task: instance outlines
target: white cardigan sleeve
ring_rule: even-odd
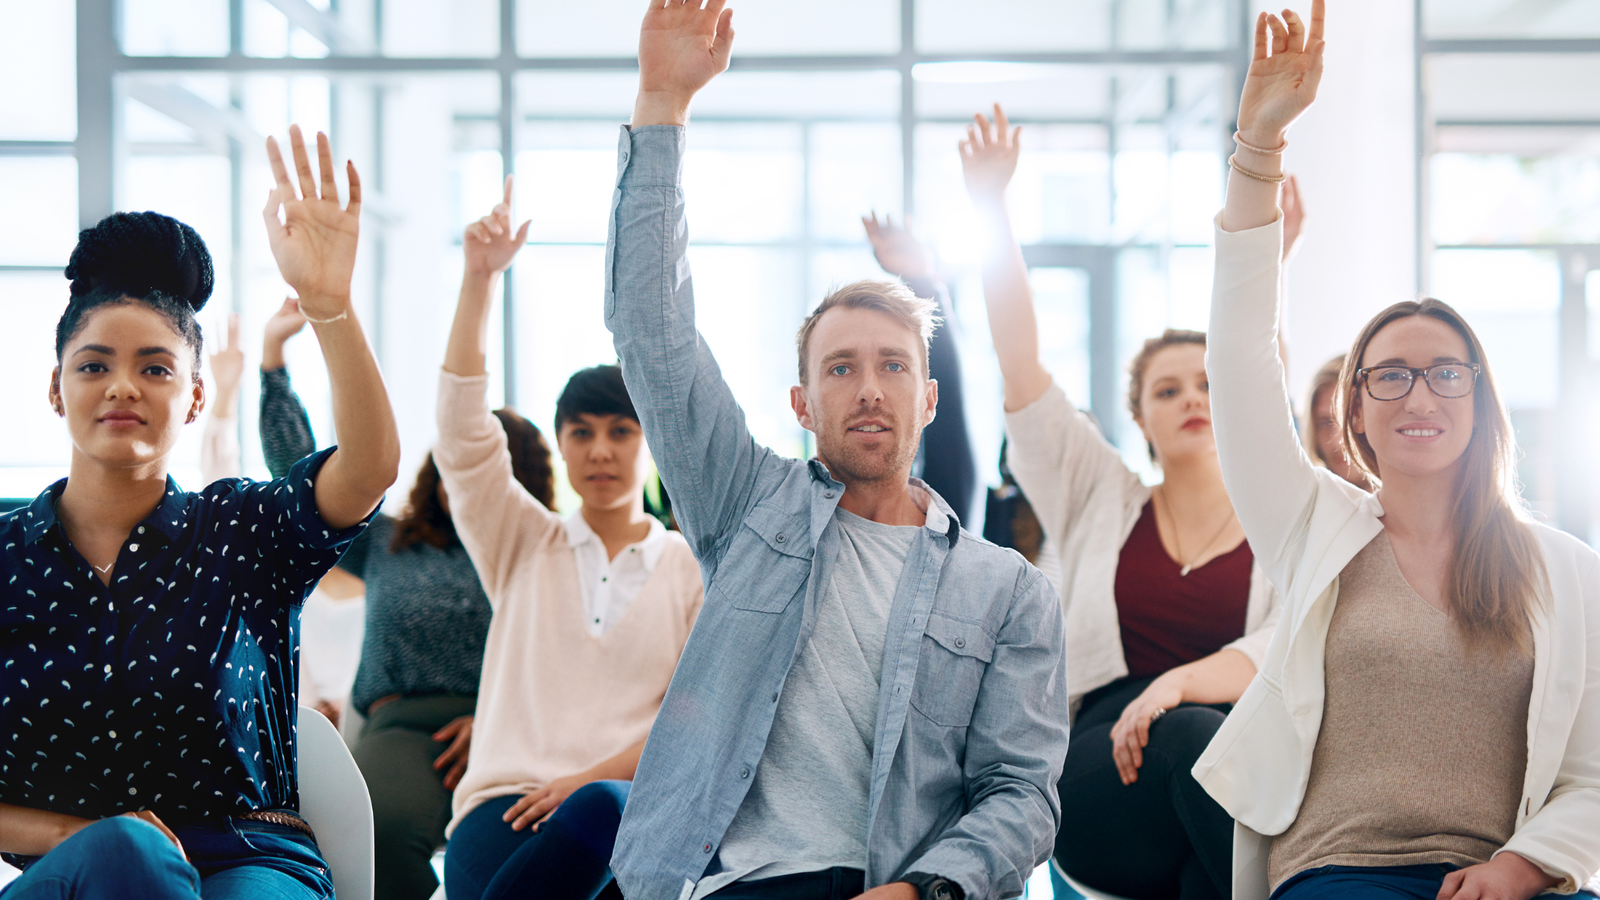
[[[1206,359],[1214,429],[1225,486],[1257,560],[1280,588],[1286,585],[1290,557],[1308,523],[1318,494],[1316,474],[1298,438],[1277,344],[1280,258],[1282,219],[1268,225],[1232,234],[1216,228],[1216,265]]]

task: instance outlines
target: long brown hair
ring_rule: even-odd
[[[1413,316],[1429,316],[1451,327],[1466,343],[1471,361],[1481,368],[1473,392],[1474,427],[1462,457],[1451,518],[1454,525],[1454,556],[1445,587],[1454,618],[1471,644],[1499,651],[1531,649],[1531,613],[1539,603],[1547,579],[1542,552],[1528,520],[1515,483],[1515,443],[1509,416],[1500,398],[1482,343],[1460,314],[1443,301],[1429,299],[1396,303],[1373,318],[1360,333],[1342,367],[1336,413],[1346,454],[1375,486],[1381,484],[1380,464],[1365,435],[1354,431],[1354,413],[1361,401],[1357,373],[1370,341],[1391,322]]]
[[[389,552],[399,552],[422,542],[443,549],[451,544],[454,534],[452,518],[439,501],[438,492],[441,477],[430,451],[422,465],[401,516],[397,521]],[[534,424],[508,408],[493,411],[506,434],[514,477],[529,493],[549,510],[555,511],[553,468],[551,464],[551,452],[540,431]]]

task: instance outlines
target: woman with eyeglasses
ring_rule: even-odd
[[[1371,494],[1310,463],[1296,440],[1275,345],[1280,219],[1276,203],[1286,130],[1313,101],[1322,70],[1324,3],[1314,0],[1309,30],[1293,12],[1259,18],[1239,115],[1238,147],[1216,236],[1217,257],[1208,367],[1222,472],[1251,545],[1285,595],[1285,614],[1263,667],[1194,770],[1201,784],[1235,819],[1235,899],[1416,898],[1423,900],[1524,900],[1548,892],[1573,894],[1600,868],[1600,555],[1569,535],[1529,521],[1513,486],[1514,437],[1482,344],[1462,316],[1437,299],[1395,304],[1371,319],[1351,347],[1337,384],[1337,417],[1344,449],[1378,489]]]

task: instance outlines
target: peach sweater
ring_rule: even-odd
[[[504,432],[486,404],[487,376],[461,377],[442,371],[437,408],[439,435],[433,455],[449,496],[457,533],[473,562],[494,611],[486,646],[468,767],[454,794],[449,834],[468,812],[489,798],[529,792],[558,777],[578,773],[646,738],[701,605],[703,595],[698,567],[685,540],[674,531],[637,599],[604,635],[596,637],[586,629],[577,563],[562,519],[533,498],[513,478]]]

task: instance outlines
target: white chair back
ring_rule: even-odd
[[[1126,898],[1088,887],[1076,881],[1066,873],[1053,856],[1049,863],[1058,876],[1064,880],[1069,887],[1089,900],[1126,900]]]
[[[372,900],[374,893],[374,831],[371,799],[360,770],[333,724],[313,708],[299,707],[297,730],[297,764],[301,815],[316,833],[323,857],[327,861],[338,900]]]

